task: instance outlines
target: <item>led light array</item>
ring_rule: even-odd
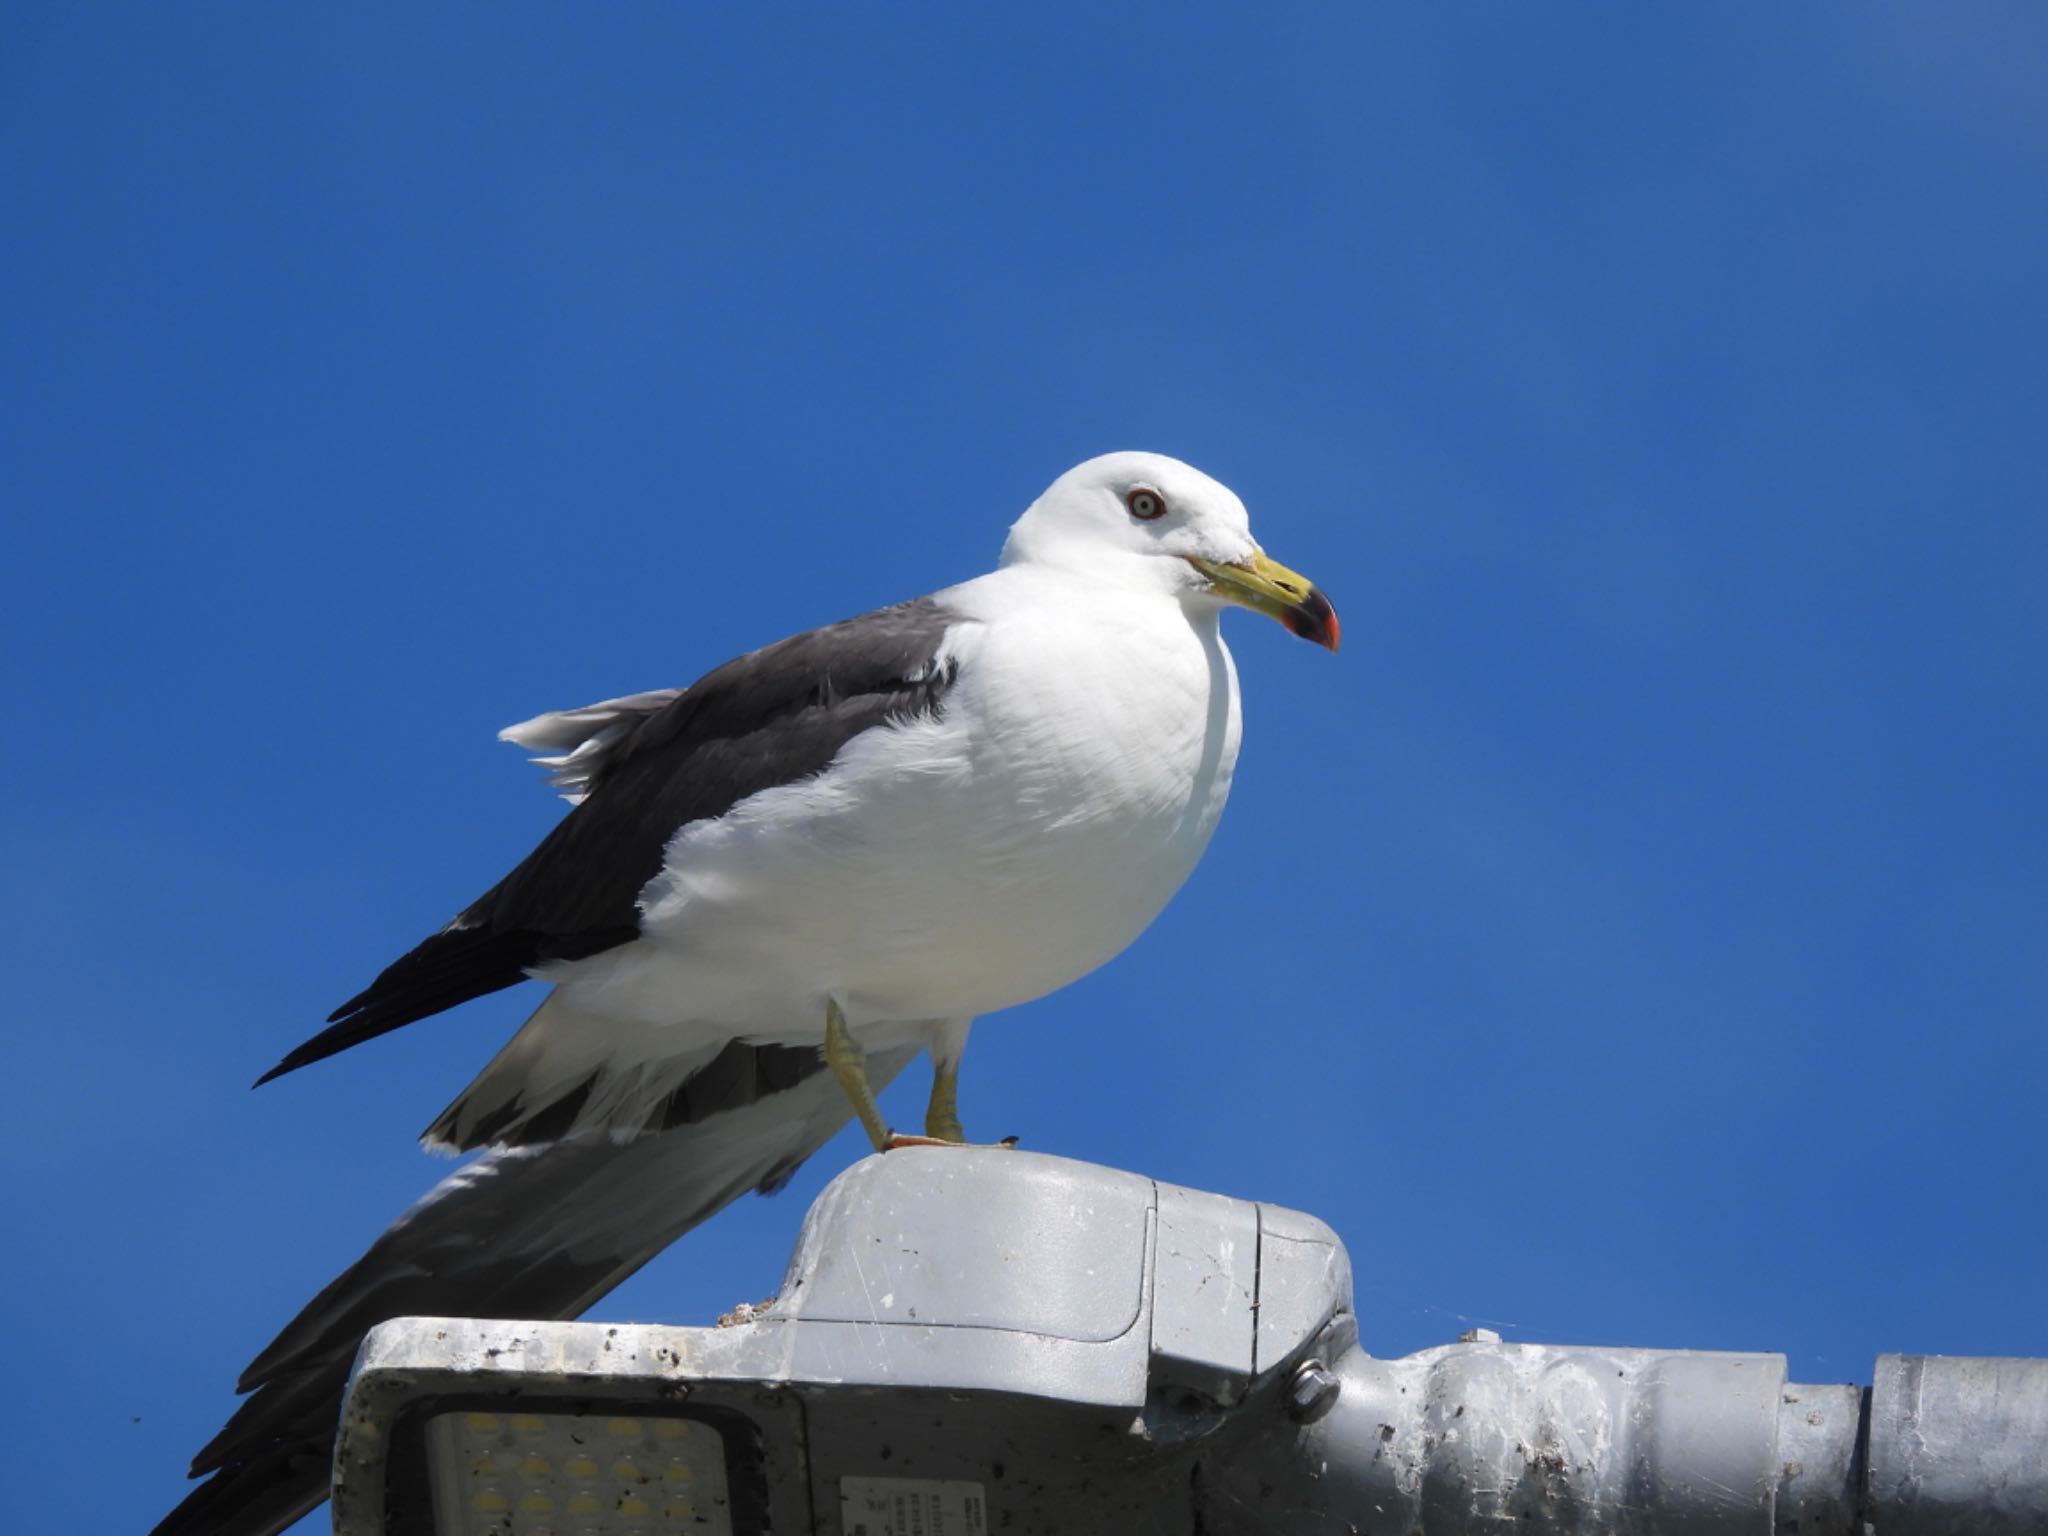
[[[675,1418],[464,1411],[436,1414],[427,1427],[437,1526],[441,1536],[732,1536],[724,1446],[717,1429],[699,1421]]]

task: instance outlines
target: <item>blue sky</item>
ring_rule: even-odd
[[[10,1442],[36,1469],[19,1523],[140,1529],[170,1505],[244,1361],[441,1168],[411,1141],[531,1005],[501,995],[250,1094],[250,1078],[523,853],[559,808],[495,729],[543,709],[686,680],[739,649],[986,569],[1013,515],[1069,462],[1114,447],[1175,452],[1236,486],[1268,548],[1326,586],[1346,624],[1334,659],[1247,615],[1232,625],[1249,715],[1236,799],[1205,865],[1151,933],[1102,974],[978,1029],[962,1086],[969,1130],[1323,1215],[1351,1242],[1368,1347],[1401,1354],[1483,1321],[1518,1339],[1785,1350],[1799,1378],[1865,1380],[1879,1350],[2046,1354],[2048,662],[2048,15],[2038,7],[870,7],[744,15],[687,6],[45,7],[14,15],[0,67],[0,498],[6,503],[0,653],[14,736],[0,768],[0,909],[9,937],[4,1305],[15,1324]],[[809,1195],[860,1148],[843,1137],[780,1198],[735,1206],[603,1304],[604,1315],[695,1322],[772,1288]],[[912,1072],[889,1102],[914,1120],[925,1078]]]

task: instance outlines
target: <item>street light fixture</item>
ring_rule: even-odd
[[[714,1328],[410,1318],[384,1323],[366,1339],[343,1412],[334,1493],[337,1536],[750,1536],[833,1531],[845,1536],[961,1536],[1055,1530],[1075,1536],[1169,1533],[1585,1533],[2037,1533],[2048,1531],[2048,1361],[1881,1356],[1874,1388],[1789,1384],[1782,1355],[1507,1344],[1484,1334],[1392,1361],[1359,1350],[1344,1245],[1317,1219],[1074,1162],[1003,1150],[908,1149],[860,1162],[826,1189],[808,1216],[780,1297]]]

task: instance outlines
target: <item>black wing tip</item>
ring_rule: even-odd
[[[298,1053],[294,1052],[281,1060],[263,1073],[251,1083],[252,1092],[279,1078],[310,1064],[310,1060],[298,1060],[294,1059]]]
[[[270,1082],[294,1071],[310,1062],[300,1059],[303,1048],[288,1054],[254,1080],[251,1085],[251,1091],[259,1089]]]
[[[322,1031],[289,1052],[278,1062],[254,1081],[252,1091],[280,1077],[335,1054],[368,1036],[351,1027],[352,1021]]]
[[[374,983],[327,1015],[326,1027],[296,1047],[255,1081],[253,1088],[416,1021],[527,980],[526,967],[541,956],[540,941],[533,933],[450,928],[430,937],[385,969]],[[609,944],[637,935],[637,929],[623,936],[607,931],[601,937]],[[574,945],[561,947],[565,958],[581,958]]]
[[[312,1511],[327,1497],[326,1478],[319,1476],[320,1459],[285,1451],[247,1467],[223,1468],[189,1491],[183,1501],[152,1528],[148,1536],[274,1536]]]

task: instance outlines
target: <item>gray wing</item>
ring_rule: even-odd
[[[325,1498],[342,1392],[361,1338],[375,1323],[403,1314],[551,1319],[578,1316],[677,1238],[752,1188],[772,1191],[851,1117],[848,1103],[831,1075],[810,1070],[791,1085],[746,1101],[748,1084],[786,1077],[781,1066],[755,1071],[735,1053],[787,1051],[817,1065],[816,1051],[734,1045],[698,1078],[703,1089],[723,1094],[732,1106],[622,1144],[601,1133],[535,1146],[495,1149],[447,1177],[380,1236],[359,1260],[320,1293],[245,1370],[237,1389],[252,1395],[192,1462],[191,1476],[212,1475],[155,1528],[150,1536],[274,1536]],[[879,1090],[916,1052],[901,1048],[869,1055],[868,1075]]]
[[[330,1015],[329,1027],[291,1051],[259,1083],[473,998],[516,984],[539,964],[588,957],[639,937],[638,895],[656,874],[675,831],[692,821],[718,817],[752,794],[818,774],[856,735],[937,710],[954,676],[940,656],[957,614],[931,596],[796,636],[725,664],[685,690],[643,694],[538,719],[512,730],[523,744],[571,749],[558,765],[557,779],[572,787],[580,801],[524,862],[442,929],[386,968],[373,983]]]

